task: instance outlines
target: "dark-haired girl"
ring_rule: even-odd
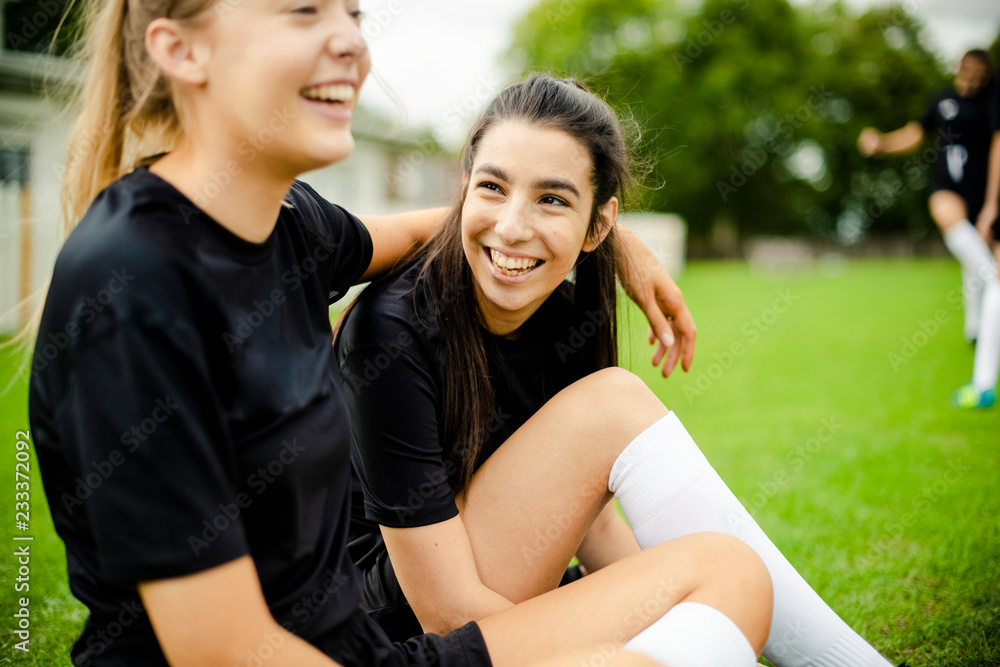
[[[637,552],[701,530],[727,532],[750,544],[766,563],[775,587],[775,610],[765,656],[777,665],[862,667],[889,664],[818,597],[763,533],[711,467],[680,422],[636,376],[616,367],[615,267],[619,257],[617,218],[619,199],[631,184],[627,148],[615,115],[604,102],[574,82],[536,74],[498,94],[472,130],[462,156],[462,198],[440,231],[415,258],[366,290],[346,316],[336,344],[353,417],[355,444],[353,461],[358,483],[352,553],[367,577],[363,607],[399,638],[422,630],[441,633],[557,588],[575,554],[587,572],[595,572]],[[632,530],[619,521],[609,499],[616,496]]]
[[[70,588],[90,612],[72,654],[74,664],[96,666],[349,665],[353,667],[572,664],[595,654],[618,665],[752,665],[769,629],[771,591],[765,568],[752,551],[726,535],[700,534],[641,553],[580,583],[441,636],[422,635],[396,645],[357,606],[364,585],[347,552],[350,428],[340,375],[334,359],[328,307],[353,284],[383,272],[431,230],[419,217],[365,224],[297,180],[298,175],[347,158],[353,148],[351,122],[357,95],[370,67],[356,0],[110,0],[92,5],[87,57],[90,69],[66,173],[66,200],[73,229],[57,260],[38,331],[29,392],[29,416],[49,506],[66,551]],[[249,137],[264,138],[252,155],[244,150]]]

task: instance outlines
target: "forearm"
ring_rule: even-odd
[[[449,208],[436,208],[389,215],[362,215],[358,216],[372,237],[373,247],[372,261],[368,269],[362,277],[362,281],[367,281],[382,274],[423,246],[434,234],[448,215]]]
[[[908,153],[917,149],[923,141],[923,127],[918,123],[914,121],[895,131],[881,134],[877,154],[890,155]]]
[[[424,632],[443,635],[453,631],[470,622],[480,620],[514,606],[510,600],[479,583],[463,586],[442,587],[437,590],[444,595],[432,597],[424,597],[419,601],[411,600],[411,606]]]
[[[633,284],[637,281],[643,280],[644,273],[637,269],[644,267],[655,270],[663,270],[657,258],[631,229],[620,223],[616,223],[615,231],[619,238],[618,254],[616,258],[616,271],[617,277],[622,286],[630,295],[641,286]]]

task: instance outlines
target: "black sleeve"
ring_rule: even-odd
[[[934,133],[938,128],[938,104],[941,98],[941,94],[935,94],[929,101],[924,113],[920,119],[920,123],[924,132],[926,138]]]
[[[157,322],[117,321],[103,327],[100,321],[81,336],[73,355],[74,369],[61,414],[56,414],[71,475],[88,480],[90,492],[61,498],[69,511],[86,511],[102,569],[107,578],[129,584],[201,571],[249,553],[238,509],[243,506],[234,490],[237,468],[231,439],[222,416],[221,402],[213,391],[203,341],[190,324],[164,315]]]
[[[341,362],[346,394],[351,413],[355,445],[353,460],[362,483],[366,517],[388,527],[416,527],[440,522],[456,516],[458,512],[448,478],[450,472],[440,440],[437,413],[439,399],[429,365],[415,349],[413,336],[402,330],[389,342],[365,345],[350,352]]]
[[[313,255],[322,260],[329,262],[328,302],[332,304],[344,296],[352,285],[357,284],[370,265],[373,254],[373,246],[370,234],[362,222],[340,206],[328,201],[307,184],[297,180],[289,194],[295,205],[310,211],[311,215],[305,215],[305,223],[311,237]]]
[[[992,132],[1000,132],[1000,73],[994,75],[993,79],[991,100],[990,105],[990,124]]]

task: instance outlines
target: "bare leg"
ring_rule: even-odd
[[[948,190],[940,190],[931,194],[929,207],[933,218],[941,230],[946,246],[959,262],[962,268],[963,294],[965,317],[964,335],[970,341],[977,339],[981,320],[981,310],[985,286],[994,270],[994,262],[988,246],[967,218],[968,212],[964,199],[956,193]]]
[[[458,504],[470,540],[483,584],[516,603],[554,589],[594,520],[611,497],[607,484],[612,465],[623,449],[646,428],[669,412],[636,375],[613,367],[584,378],[553,397],[482,465]]]
[[[751,549],[735,538],[715,533],[698,533],[652,547],[569,585],[541,595],[479,622],[493,661],[499,667],[518,666],[569,655],[585,662],[597,657],[602,664],[617,653],[621,646],[680,602],[700,602],[721,611],[738,626],[758,654],[770,630],[771,604],[770,580],[765,567]]]
[[[594,518],[609,499],[607,485],[612,467],[627,447],[631,452],[643,432],[642,455],[627,467],[639,466],[642,492],[631,492],[634,518],[646,514],[645,506],[654,514],[641,521],[648,546],[697,531],[717,531],[735,534],[756,550],[779,577],[774,583],[782,611],[769,657],[781,657],[775,664],[798,665],[832,651],[844,659],[829,664],[845,664],[863,654],[854,664],[888,664],[823,602],[752,520],[687,435],[660,423],[668,412],[638,377],[620,369],[606,369],[566,388],[523,425],[478,471],[459,505],[480,580],[488,588],[517,603],[552,589]],[[792,648],[785,640],[795,619],[808,618],[805,634]],[[738,530],[726,516],[741,516]],[[698,484],[690,487],[687,475],[697,475]],[[654,421],[657,435],[647,435]],[[675,493],[685,501],[668,500]]]
[[[929,202],[929,209],[933,219],[943,233],[962,220],[966,220],[968,215],[965,201],[957,193],[947,190],[937,190],[930,195]]]

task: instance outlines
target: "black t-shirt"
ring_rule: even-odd
[[[142,167],[109,186],[97,198],[58,256],[41,323],[30,381],[29,414],[44,485],[57,532],[66,544],[70,588],[91,612],[72,654],[81,665],[166,665],[137,592],[137,583],[194,573],[248,554],[253,558],[270,611],[279,623],[307,640],[317,638],[345,620],[357,608],[361,583],[347,552],[350,429],[340,374],[334,361],[328,306],[357,281],[371,262],[372,240],[361,222],[299,181],[289,191],[274,231],[264,243],[245,242],[214,221],[168,183]]]
[[[990,127],[993,132],[1000,132],[1000,75],[995,75],[992,80],[992,92],[990,106]]]
[[[962,97],[953,89],[940,91],[933,95],[920,122],[925,132],[925,141],[941,154],[936,157],[933,182],[935,188],[957,186],[971,193],[978,192],[980,199],[985,191],[989,148],[991,138],[990,111],[991,92],[988,87],[973,97]]]
[[[453,455],[451,443],[442,442],[445,347],[432,305],[436,299],[426,284],[416,285],[422,262],[417,262],[394,280],[365,290],[345,323],[337,348],[354,429],[353,469],[357,476],[353,506],[355,538],[378,533],[377,523],[391,527],[413,527],[442,522],[458,514],[451,485],[459,469],[459,459]],[[577,315],[572,303],[573,285],[565,281],[520,329],[514,341],[483,331],[489,359],[489,371],[496,398],[494,417],[485,432],[477,468],[555,394],[584,375],[577,351],[602,322],[602,314]],[[367,553],[367,563],[378,554]]]

